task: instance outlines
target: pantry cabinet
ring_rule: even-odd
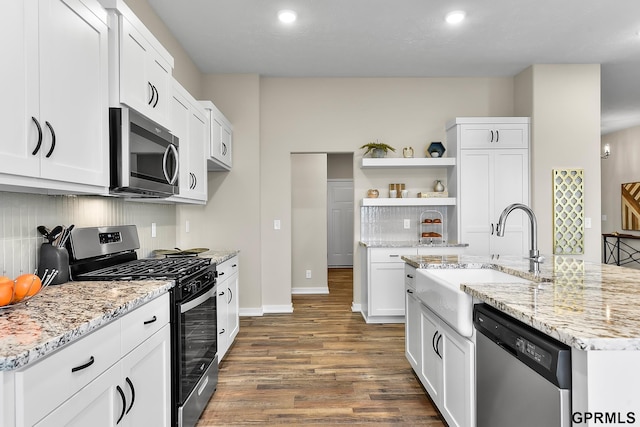
[[[218,334],[218,363],[220,363],[233,343],[239,331],[239,257],[236,255],[217,266],[218,278],[217,310]]]
[[[510,204],[517,203],[529,204],[530,171],[529,166],[529,118],[460,118],[449,123],[447,131],[448,144],[457,148],[458,156],[458,220],[459,240],[469,244],[466,254],[499,256],[504,255],[526,255],[528,251],[528,234],[527,219],[522,211],[515,211],[509,216],[504,237],[497,237],[497,222],[502,211]]]
[[[105,71],[108,65],[107,15],[95,0],[26,0],[21,2],[12,1],[3,6],[3,23],[0,32],[4,62],[12,65],[4,67],[0,88],[8,101],[0,107],[0,123],[4,136],[0,145],[0,161],[3,165],[0,175],[0,190],[59,193],[106,193],[108,188],[108,78]]]
[[[19,427],[69,425],[73,426],[96,425],[112,426],[116,425],[131,426],[145,425],[170,426],[170,348],[169,303],[168,293],[142,306],[39,361],[32,363],[12,374],[15,385],[15,425]]]
[[[160,125],[171,130],[172,71],[174,64],[174,59],[122,0],[99,0],[109,12],[109,63],[110,101],[112,106],[118,106],[122,104],[134,109]]]
[[[213,171],[227,171],[231,170],[232,166],[233,138],[233,129],[231,124],[218,108],[210,101],[200,101],[208,113],[209,125],[209,147],[207,161],[208,170]]]
[[[180,191],[179,195],[170,197],[167,201],[187,203],[207,204],[207,175],[205,154],[207,129],[207,114],[200,104],[174,79],[171,106],[171,118],[173,133],[179,140],[179,153],[180,161],[179,168],[180,174],[179,179]]]

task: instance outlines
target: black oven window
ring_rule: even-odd
[[[212,292],[212,296],[201,304],[180,315],[180,370],[181,374],[180,383],[180,401],[184,402],[214,358],[217,351],[217,325],[216,292]]]

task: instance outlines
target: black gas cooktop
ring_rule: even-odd
[[[135,280],[155,278],[171,278],[173,279],[186,277],[207,267],[212,261],[208,258],[184,257],[170,257],[172,258],[149,259],[139,259],[107,267],[94,270],[77,275],[78,279],[105,280],[112,280],[116,279],[125,280]]]

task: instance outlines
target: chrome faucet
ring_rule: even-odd
[[[537,223],[535,215],[531,208],[521,203],[515,203],[506,207],[501,214],[497,226],[497,236],[502,237],[504,236],[506,219],[511,212],[516,209],[520,209],[527,213],[530,221],[531,228],[530,237],[531,241],[529,255],[530,266],[529,271],[535,274],[539,274],[539,264],[543,262],[544,258],[539,253],[537,243]]]

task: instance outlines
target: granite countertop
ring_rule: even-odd
[[[240,252],[237,250],[215,250],[211,251],[198,255],[204,257],[211,258],[212,262],[218,265],[238,254]]]
[[[125,314],[167,292],[174,286],[174,282],[165,280],[143,280],[141,281],[71,281],[61,285],[51,285],[29,300],[28,303],[0,309],[0,371],[17,369],[40,358]]]
[[[468,247],[468,244],[464,243],[433,243],[431,244],[419,243],[415,241],[408,241],[386,242],[374,242],[360,241],[359,245],[368,248],[414,248],[418,248],[423,247],[427,248],[440,247]]]
[[[640,350],[640,290],[637,286],[640,281],[640,271],[628,268],[588,262],[569,257],[553,256],[540,265],[540,275],[534,276],[528,272],[529,261],[520,257],[502,257],[498,260],[487,257],[461,255],[457,256],[407,256],[402,258],[409,264],[417,268],[491,268],[534,281],[530,284],[470,284],[461,284],[461,290],[515,318],[568,345],[581,350]]]

